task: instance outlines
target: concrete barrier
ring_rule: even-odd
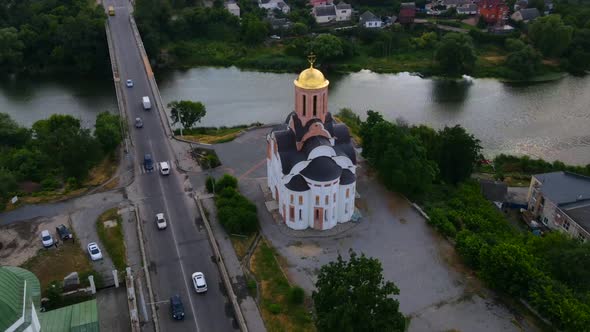
[[[197,205],[205,226],[211,246],[212,246],[214,254],[216,257],[221,275],[230,300],[234,309],[235,314],[237,322],[239,327],[242,332],[247,332],[248,330],[244,317],[238,302],[228,273],[212,230],[201,203],[196,193],[194,198]]]
[[[140,332],[140,325],[137,306],[136,293],[133,281],[133,277],[131,273],[131,268],[127,267],[126,272],[125,280],[126,284],[128,304],[130,314],[131,332]]]

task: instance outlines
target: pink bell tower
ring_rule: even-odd
[[[295,111],[303,126],[310,120],[315,118],[320,119],[324,124],[328,108],[328,88],[329,82],[320,71],[314,68],[315,57],[313,54],[308,57],[310,64],[309,68],[301,72],[298,78],[294,80],[295,90]]]

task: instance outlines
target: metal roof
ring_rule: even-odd
[[[22,316],[23,301],[23,297],[25,284],[24,279],[20,277],[5,267],[1,267],[0,270],[0,295],[0,331],[4,331],[12,325],[17,320]]]
[[[99,325],[97,302],[95,298],[92,300],[83,302],[58,309],[42,313],[40,317],[42,331],[47,332],[100,332]]]
[[[560,172],[554,172],[534,175],[542,184],[541,190],[544,195],[554,203],[558,205],[576,202],[583,200],[590,199],[590,177],[580,175],[568,172],[558,171]]]

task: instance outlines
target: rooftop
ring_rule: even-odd
[[[335,6],[331,5],[327,5],[323,6],[318,6],[314,7],[314,10],[315,16],[334,16],[336,15],[336,11]]]
[[[534,177],[542,183],[541,190],[544,196],[557,205],[573,203],[590,199],[590,177],[579,175],[574,173],[559,171],[534,175]]]
[[[377,21],[381,21],[380,19],[371,12],[369,11],[365,11],[360,17],[360,21],[362,22]]]

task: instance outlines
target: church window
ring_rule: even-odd
[[[316,195],[315,204],[317,207],[320,203],[320,200],[319,195]]]
[[[327,210],[324,210],[324,220],[327,221],[328,221]]]
[[[294,221],[294,207],[291,205],[289,208],[289,219],[290,221]]]
[[[299,198],[299,205],[303,205],[303,196],[300,195]]]
[[[303,97],[303,106],[302,108],[303,112],[303,116],[306,116],[306,95],[301,96]]]
[[[294,196],[292,193],[290,196],[290,203],[293,204],[294,202]]]
[[[335,207],[333,209],[332,219],[335,219],[336,214]]]
[[[318,220],[320,218],[319,214],[319,212],[320,214],[319,209],[315,209],[315,220]]]
[[[317,95],[314,95],[313,98],[313,116],[317,116]]]
[[[299,209],[299,220],[302,220],[302,209]]]
[[[326,195],[325,198],[325,205],[328,205],[329,203],[329,195]]]
[[[350,188],[347,188],[346,191],[346,198],[349,198],[350,194]]]
[[[335,204],[336,200],[336,193],[334,193],[333,196],[333,201]]]
[[[348,203],[346,203],[345,206],[345,211],[344,211],[346,215],[348,212]]]

